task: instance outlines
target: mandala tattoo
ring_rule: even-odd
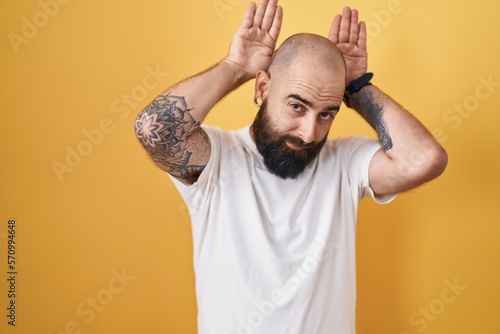
[[[201,164],[194,164],[190,163],[192,152],[188,150],[190,140],[195,143],[201,139],[208,143],[209,140],[205,132],[199,127],[200,123],[195,120],[191,115],[185,101],[184,97],[178,96],[162,95],[155,99],[137,118],[135,122],[135,128],[136,134],[143,147],[145,148],[156,163],[161,165],[174,176],[188,180],[205,167]]]

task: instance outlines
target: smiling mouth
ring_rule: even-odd
[[[298,146],[289,141],[286,141],[286,144],[291,148],[297,151],[300,151],[304,149],[304,147],[302,146]]]

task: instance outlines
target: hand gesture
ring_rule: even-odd
[[[276,43],[281,27],[283,12],[281,7],[277,5],[278,0],[262,0],[257,7],[252,1],[247,10],[244,19],[233,39],[228,55],[226,59],[233,62],[244,71],[246,79],[250,79],[255,77],[257,72],[261,70],[267,71],[274,53]]]
[[[336,15],[333,21],[329,34],[329,38],[339,49],[343,54],[346,64],[346,85],[363,75],[367,70],[366,30],[366,26],[364,22],[358,22],[358,13],[356,9],[351,10],[348,6],[343,9],[342,15]]]

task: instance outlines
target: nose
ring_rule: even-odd
[[[312,114],[301,118],[300,123],[298,135],[304,142],[304,143],[308,144],[314,141],[315,140],[316,124],[316,119],[312,113],[310,113]]]

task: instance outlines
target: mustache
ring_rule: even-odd
[[[296,146],[300,147],[304,149],[313,149],[318,145],[314,141],[310,143],[305,143],[301,138],[291,135],[287,134],[282,136],[281,140],[283,143],[287,141],[291,143]]]

